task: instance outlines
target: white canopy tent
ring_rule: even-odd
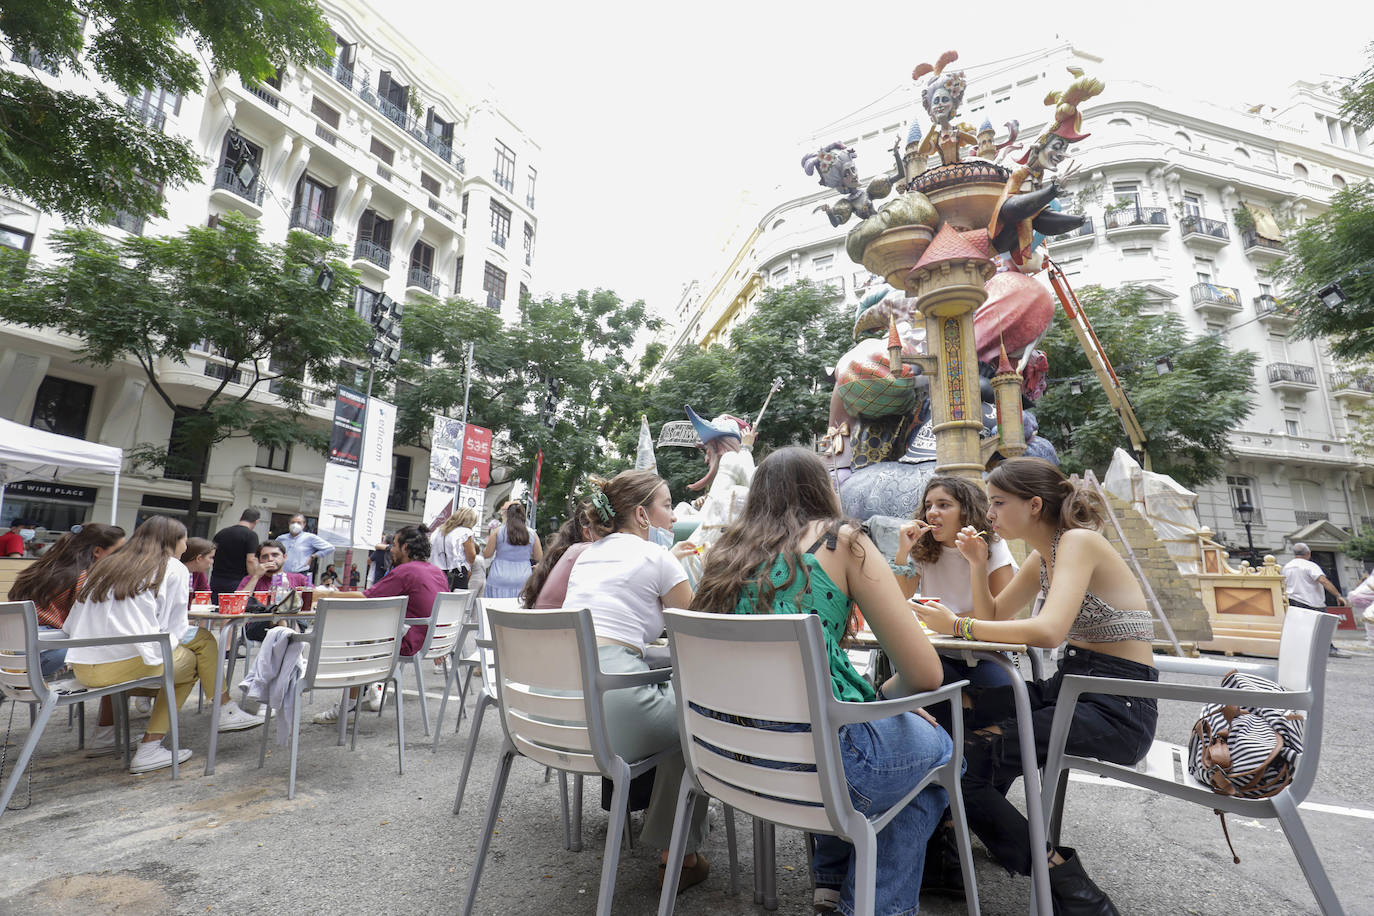
[[[4,490],[9,483],[22,479],[56,479],[72,471],[84,471],[109,473],[114,475],[111,516],[112,525],[118,508],[119,483],[122,464],[122,449],[61,435],[0,419],[0,506],[3,506]]]

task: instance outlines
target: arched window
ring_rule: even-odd
[[[1292,167],[1293,175],[1295,178],[1304,180],[1308,178],[1309,172],[1305,165],[1299,162],[1295,162]]]
[[[1332,178],[1332,183],[1335,188],[1340,189],[1344,189],[1346,186],[1346,181],[1343,176],[1337,173],[1333,173]]]
[[[1191,149],[1191,137],[1185,132],[1179,131],[1175,133],[1174,138],[1177,144],[1184,149]]]

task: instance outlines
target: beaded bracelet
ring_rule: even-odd
[[[969,617],[956,617],[953,635],[958,638],[972,641],[974,638],[972,631],[973,618]]]
[[[914,578],[917,574],[914,562],[910,560],[905,564],[897,564],[893,561],[889,561],[889,566],[895,574],[908,578]]]

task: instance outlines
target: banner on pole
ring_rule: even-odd
[[[459,508],[472,508],[477,515],[479,523],[484,513],[485,490],[477,487],[459,486],[457,503]]]
[[[423,516],[426,526],[432,530],[438,525],[449,518],[453,504],[454,497],[457,489],[456,485],[432,479],[428,482],[423,512]]]
[[[367,402],[360,467],[363,473],[385,477],[388,483],[392,472],[392,447],[397,413],[395,406],[374,397]]]
[[[362,444],[365,397],[362,393],[340,386],[337,391],[330,441],[329,461],[349,467],[358,467]]]
[[[433,418],[430,460],[430,481],[437,481],[455,485],[459,484],[464,440],[464,422],[437,414]]]
[[[322,492],[318,527],[319,535],[337,546],[349,546],[353,512],[353,503],[357,478],[357,469],[330,461],[326,466],[322,483]]]
[[[460,473],[460,481],[463,486],[476,486],[484,489],[489,485],[492,438],[492,430],[468,424],[464,431],[464,440]]]
[[[381,542],[385,529],[385,520],[390,479],[390,471],[384,475],[361,472],[361,485],[358,489],[359,495],[356,524],[353,545],[355,549],[372,550]]]

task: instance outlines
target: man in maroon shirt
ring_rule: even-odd
[[[330,597],[365,598],[407,596],[406,616],[424,618],[431,616],[436,596],[448,589],[447,578],[443,571],[429,561],[431,546],[427,527],[422,524],[400,528],[391,540],[392,568],[382,579],[363,592],[349,591],[333,593]],[[424,642],[426,631],[423,627],[413,626],[408,628],[402,641],[401,656],[413,656]],[[327,724],[337,721],[337,706],[325,710],[315,717],[316,724]],[[355,689],[349,694],[356,699]]]

